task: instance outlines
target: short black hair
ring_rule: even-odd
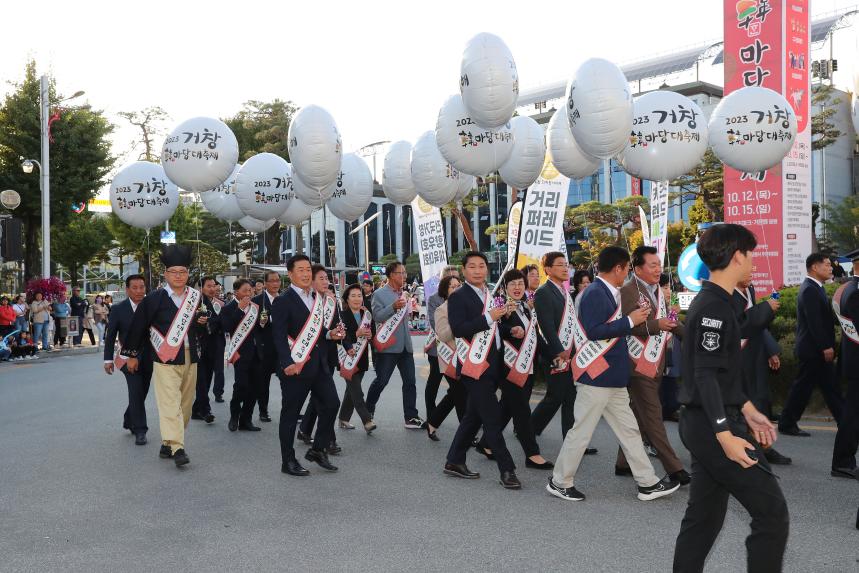
[[[462,282],[459,277],[451,275],[441,279],[438,289],[438,294],[443,300],[447,300],[448,296],[449,296],[450,284],[454,279],[461,283]]]
[[[525,275],[519,270],[514,268],[509,270],[505,272],[502,278],[502,282],[506,284],[515,280],[522,280],[527,282]]]
[[[643,245],[638,247],[633,251],[632,256],[632,263],[633,267],[640,267],[644,265],[645,261],[645,255],[649,254],[658,255],[658,251],[656,247]]]
[[[264,274],[264,281],[267,283],[271,275],[275,275],[279,278],[280,278],[280,274],[276,271],[272,270],[266,270]]]
[[[261,285],[264,284],[263,280],[259,279],[256,279],[252,281],[252,286],[255,287],[259,284]]]
[[[488,263],[489,264],[487,256],[483,253],[478,251],[467,251],[462,258],[462,263],[463,267],[467,265],[469,260],[476,257],[481,258],[488,267]]]
[[[542,256],[541,263],[544,268],[548,268],[554,265],[556,258],[564,258],[566,261],[566,257],[563,252],[557,251],[551,251],[546,253]]]
[[[403,263],[397,260],[391,262],[386,265],[385,270],[385,276],[389,276],[396,271],[399,266],[403,266]]]
[[[737,251],[747,254],[757,247],[757,241],[753,233],[747,227],[736,224],[729,224],[723,223],[711,227],[703,232],[697,243],[697,252],[703,262],[711,272],[726,269]]]
[[[572,283],[575,292],[579,292],[582,281],[586,276],[592,283],[593,277],[592,273],[588,270],[584,269],[580,269],[575,271],[572,279]]]
[[[125,280],[125,284],[126,288],[130,288],[130,285],[132,281],[136,280],[140,280],[144,282],[145,284],[145,279],[143,275],[139,274],[133,274],[128,276]]]
[[[363,291],[361,287],[358,283],[352,283],[347,286],[344,290],[341,297],[344,304],[344,308],[348,308],[348,302],[349,294],[354,290],[360,290],[363,297]]]
[[[316,263],[311,265],[311,275],[315,280],[316,275],[320,272],[325,272],[327,277],[327,270],[324,265],[323,265]]]
[[[368,279],[364,279],[362,282],[362,284],[371,285],[369,286],[374,286],[374,284],[372,280]]]
[[[235,280],[233,284],[233,291],[236,291],[244,285],[247,284],[253,287],[253,285],[249,279],[244,278],[240,278],[236,280]],[[230,294],[232,293],[228,293],[226,294]]]
[[[665,273],[661,273],[660,275],[659,282],[659,286],[662,287],[668,285],[670,281],[670,279],[669,275]]]
[[[300,261],[306,261],[309,263],[311,262],[309,256],[302,254],[297,254],[290,257],[287,261],[286,266],[288,271],[292,271],[296,263]]]
[[[203,276],[199,281],[199,285],[201,288],[205,287],[206,283],[210,281],[217,283],[217,280],[212,276],[206,275],[208,276]]]
[[[828,257],[820,252],[816,252],[810,254],[806,259],[806,271],[810,270],[814,265],[825,261]]]
[[[527,265],[526,265],[520,269],[523,275],[527,277],[530,273],[531,271],[535,271],[539,272],[539,269],[536,264],[529,264]]]
[[[617,266],[630,262],[630,254],[624,249],[617,246],[608,246],[599,253],[597,260],[597,268],[600,273],[605,273],[609,272]]]

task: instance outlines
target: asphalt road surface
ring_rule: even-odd
[[[441,471],[456,424],[454,415],[440,428],[441,443],[428,441],[425,432],[403,429],[399,376],[387,387],[377,410],[378,430],[369,438],[362,430],[337,431],[343,454],[333,458],[341,471],[331,475],[308,463],[312,476],[298,479],[281,473],[277,431],[280,408],[279,384],[272,382],[271,411],[274,421],[259,433],[227,432],[227,404],[213,404],[217,420],[212,426],[192,419],[185,442],[192,463],[181,470],[158,456],[158,420],[152,391],[147,402],[150,444],[140,447],[120,425],[127,398],[123,376],[103,374],[100,356],[90,354],[0,365],[0,572],[99,571],[514,571],[670,572],[674,544],[687,499],[686,490],[654,502],[638,502],[633,481],[612,475],[617,441],[603,422],[592,440],[600,453],[585,458],[575,485],[589,497],[582,503],[565,502],[549,496],[544,489],[549,472],[524,469],[524,454],[508,428],[507,438],[525,488],[508,492],[499,485],[496,465],[471,451],[469,467],[481,472],[481,480],[468,481],[444,476]],[[859,570],[859,532],[854,527],[859,499],[859,483],[828,476],[834,431],[818,426],[809,438],[782,437],[777,448],[794,458],[794,466],[777,469],[792,514],[785,572],[853,572]],[[723,530],[709,558],[707,571],[734,572],[745,571],[745,537],[749,531],[747,513],[732,500]],[[544,454],[553,460],[562,445],[558,418],[539,440]],[[419,409],[423,415],[423,383],[427,370],[425,358],[417,353]],[[668,431],[682,458],[689,463],[672,423]],[[233,374],[227,371],[227,398]]]

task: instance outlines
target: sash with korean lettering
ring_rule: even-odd
[[[239,351],[242,345],[251,333],[256,324],[259,311],[259,306],[255,303],[251,302],[247,312],[234,331],[231,335],[228,350],[228,359],[229,363],[235,363],[239,358]]]
[[[121,344],[118,339],[116,342],[116,348],[114,357],[113,361],[116,368],[120,370],[125,366],[127,362],[127,358],[120,354],[121,350]]]
[[[567,358],[551,369],[549,374],[554,374],[568,371],[570,367],[570,360],[568,359],[572,354],[575,337],[575,324],[576,320],[575,311],[575,306],[569,294],[565,294],[565,301],[564,310],[559,325],[557,334],[560,342],[564,350],[562,354]]]
[[[351,381],[352,377],[358,370],[358,364],[362,356],[366,354],[369,341],[369,337],[358,337],[356,342],[352,347],[355,351],[353,356],[350,356],[341,344],[337,345],[339,366],[339,371],[344,380]],[[364,328],[370,328],[372,320],[372,314],[368,311],[364,311],[358,329]]]
[[[186,287],[186,292],[166,336],[158,331],[154,326],[150,327],[150,341],[161,362],[166,363],[175,359],[193,321],[195,313],[201,299],[201,293],[190,287]]]
[[[436,346],[439,363],[439,369],[441,373],[451,378],[456,379],[459,377],[456,371],[458,362],[457,349],[454,343],[446,343],[438,340]]]
[[[746,302],[745,309],[743,310],[747,311],[753,307],[753,300],[750,291],[746,289],[745,293],[741,292],[738,288],[736,291],[742,295]],[[748,339],[744,338],[741,341],[741,349],[745,348],[748,342]]]
[[[336,307],[336,300],[333,296],[329,295],[324,295],[317,293],[317,297],[324,296],[331,299],[335,301],[335,305],[330,305],[327,300],[324,308],[323,323],[326,329],[330,330],[332,325]]]
[[[288,336],[290,348],[290,355],[294,363],[299,366],[299,374],[308,360],[320,337],[324,326],[324,320],[327,312],[333,313],[333,309],[336,303],[333,297],[316,295],[309,315],[296,340]]]
[[[655,378],[667,344],[670,337],[670,332],[659,330],[656,334],[646,337],[640,337],[632,335],[627,336],[628,351],[630,356],[635,364],[635,371],[649,378]],[[657,288],[657,309],[656,316],[657,320],[667,317],[667,305],[661,290]],[[647,299],[648,306],[651,299]]]
[[[489,367],[487,359],[491,346],[494,342],[498,322],[494,322],[485,330],[481,331],[473,336],[470,343],[462,338],[456,338],[457,352],[462,365],[461,374],[477,380]],[[489,311],[493,296],[487,291],[485,295],[483,315]]]
[[[522,342],[518,350],[508,341],[504,340],[504,359],[505,363],[509,369],[506,379],[520,387],[524,387],[529,375],[533,372],[533,364],[536,353],[537,345],[536,317],[532,317],[528,323]]]
[[[589,340],[578,317],[575,321],[575,328],[574,332],[577,350],[573,360],[573,370],[574,376],[577,380],[586,372],[592,380],[607,370],[609,366],[604,356],[617,342],[618,338],[602,340]],[[618,306],[607,322],[612,322],[622,317],[621,305]]]
[[[431,349],[435,347],[438,340],[435,332],[431,325],[429,327],[429,331],[426,342],[424,346],[424,352],[427,353]]]
[[[377,351],[381,351],[393,345],[396,340],[395,333],[405,318],[410,304],[405,304],[402,308],[398,310],[388,319],[382,323],[377,324],[376,335],[373,340],[373,346]]]
[[[225,303],[223,300],[216,298],[215,297],[212,301],[212,305],[214,310],[217,315],[219,315],[222,309],[225,305]]]
[[[832,307],[837,318],[841,326],[843,335],[855,344],[859,344],[859,335],[851,319],[842,315],[840,311],[841,301],[845,288],[850,287],[854,290],[856,289],[856,281],[851,281],[841,285],[836,291],[832,299]]]

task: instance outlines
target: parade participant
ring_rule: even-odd
[[[223,368],[225,344],[225,336],[219,313],[215,307],[215,297],[217,293],[217,281],[212,276],[205,276],[200,281],[200,288],[202,296],[201,306],[198,311],[198,315],[208,317],[207,323],[200,336],[201,355],[197,365],[196,399],[192,408],[192,419],[203,420],[211,424],[216,418],[212,413],[209,398],[209,390],[213,377],[219,369],[223,377]]]
[[[620,289],[622,313],[627,315],[637,308],[648,310],[647,320],[633,328],[627,340],[631,363],[631,372],[628,389],[631,401],[632,410],[643,438],[655,448],[658,457],[670,479],[684,485],[689,484],[690,478],[670,443],[664,425],[659,390],[665,366],[665,359],[671,345],[671,334],[682,337],[684,327],[669,316],[669,303],[659,286],[662,266],[657,249],[651,246],[640,246],[632,253],[633,278]],[[619,448],[614,475],[633,475],[622,452]]]
[[[338,348],[338,365],[340,374],[346,382],[346,386],[338,418],[340,428],[346,429],[353,428],[350,421],[353,411],[358,413],[365,431],[370,434],[377,426],[366,406],[361,385],[365,373],[369,366],[368,355],[374,328],[371,314],[363,305],[363,295],[361,287],[357,284],[347,286],[342,296],[343,304],[341,315],[346,334],[343,345]],[[345,350],[348,342],[352,347],[352,351]]]
[[[133,374],[139,370],[141,354],[150,346],[153,362],[153,375],[162,444],[159,454],[161,458],[172,458],[178,468],[190,462],[185,447],[184,431],[189,421],[196,388],[197,364],[200,354],[198,337],[208,320],[206,316],[197,314],[202,294],[187,285],[191,260],[191,248],[187,246],[169,245],[162,248],[161,260],[167,285],[148,294],[136,309],[120,355],[127,357],[126,369]]]
[[[265,283],[261,280],[257,279],[253,281],[254,287],[254,297],[261,295],[265,288]]]
[[[264,290],[253,297],[253,302],[258,305],[260,309],[258,323],[254,330],[255,342],[258,357],[254,365],[253,378],[255,386],[254,392],[259,408],[259,421],[264,422],[272,422],[268,412],[269,394],[271,377],[278,369],[278,360],[276,346],[273,339],[273,326],[272,307],[275,299],[278,295],[281,285],[280,275],[275,271],[265,271]]]
[[[254,289],[248,279],[238,279],[233,283],[234,299],[221,310],[220,319],[223,331],[230,334],[230,345],[227,350],[229,362],[234,366],[234,382],[232,396],[230,403],[230,418],[228,424],[229,431],[260,431],[259,427],[253,425],[252,418],[255,401],[253,374],[253,364],[258,360],[253,332],[257,327],[260,310],[259,306],[250,299]]]
[[[681,345],[679,337],[672,336],[666,350],[665,367],[659,389],[661,405],[663,414],[663,421],[679,422],[679,412],[680,404],[678,400],[678,379],[680,375],[681,357]],[[672,296],[669,276],[663,272],[660,276],[659,284],[666,301],[671,301]]]
[[[831,475],[835,477],[859,478],[856,461],[857,446],[859,446],[859,333],[859,287],[859,277],[854,275],[849,281],[841,286],[834,294],[832,306],[842,331],[839,365],[841,371],[847,380],[847,393],[840,423],[836,434],[831,467]],[[854,268],[859,268],[859,258],[855,258],[853,262]]]
[[[456,352],[456,342],[449,325],[447,301],[450,295],[462,285],[458,276],[450,275],[440,281],[437,293],[442,301],[433,314],[434,327],[436,334],[436,349],[439,362],[439,368],[448,385],[447,393],[437,404],[427,419],[425,426],[429,440],[439,441],[437,430],[452,410],[456,410],[457,418],[461,422],[465,414],[467,399],[466,391],[457,373],[458,358]]]
[[[436,348],[437,338],[435,331],[435,319],[434,314],[438,307],[443,303],[443,300],[436,291],[427,301],[427,314],[430,326],[430,332],[425,343],[424,350],[427,356],[430,367],[430,372],[426,382],[425,391],[425,403],[428,420],[436,404],[436,399],[438,391],[442,378],[442,374],[440,370]],[[441,273],[441,279],[450,276],[454,276],[459,277],[459,269],[455,266],[446,266]]]
[[[500,382],[502,415],[501,420],[502,430],[512,419],[516,437],[526,455],[526,467],[534,469],[550,469],[555,467],[541,455],[531,424],[530,396],[533,388],[534,364],[538,344],[537,323],[525,300],[525,276],[519,270],[511,269],[503,275],[502,280],[507,301],[516,301],[515,310],[509,312],[502,317],[498,324],[503,343],[503,377]],[[484,435],[476,447],[477,451],[484,454],[490,459],[495,459]]]
[[[376,332],[373,343],[377,353],[374,361],[376,376],[369,388],[366,401],[369,412],[374,415],[376,405],[395,368],[399,371],[403,383],[402,392],[404,422],[405,428],[421,430],[425,422],[419,417],[416,402],[415,369],[412,342],[406,317],[410,307],[408,294],[402,291],[406,276],[405,266],[397,260],[386,266],[387,284],[375,291],[372,297],[372,314],[376,324]]]
[[[644,448],[638,426],[630,407],[630,400],[627,388],[631,370],[626,337],[630,335],[634,327],[644,322],[649,314],[649,309],[637,308],[624,316],[622,309],[620,289],[628,275],[630,259],[629,253],[619,247],[611,246],[602,250],[598,257],[598,278],[582,295],[581,312],[574,326],[577,351],[571,360],[577,387],[574,427],[566,435],[551,478],[546,487],[549,493],[561,499],[579,502],[586,497],[574,487],[575,476],[585,450],[600,419],[604,417],[620,443],[638,487],[638,500],[649,501],[668,495],[680,488],[680,483],[657,479]]]
[[[145,407],[145,402],[150,386],[153,369],[152,351],[148,344],[144,345],[138,357],[139,366],[136,372],[132,373],[127,370],[126,359],[118,353],[125,344],[135,311],[142,301],[146,293],[145,278],[137,273],[126,278],[125,285],[126,299],[120,303],[113,306],[109,315],[105,337],[104,354],[104,369],[107,374],[112,375],[116,367],[122,372],[126,380],[128,396],[128,404],[123,417],[123,427],[135,435],[135,445],[144,445],[148,442],[146,436],[148,429]],[[115,344],[118,337],[119,345]]]
[[[296,476],[305,476],[310,474],[295,458],[294,442],[298,416],[309,393],[316,404],[319,423],[312,446],[305,455],[305,459],[316,463],[325,470],[338,471],[328,459],[325,449],[334,439],[334,423],[340,403],[328,363],[326,339],[329,333],[324,324],[326,310],[337,305],[333,298],[316,295],[312,287],[313,274],[309,257],[299,254],[291,257],[286,263],[291,283],[290,288],[276,298],[272,308],[271,325],[278,358],[278,376],[281,384],[282,404],[279,432],[282,460],[282,472]],[[331,338],[338,340],[342,338],[341,334],[332,331]]]
[[[781,572],[787,538],[789,517],[785,499],[766,459],[751,443],[752,438],[763,446],[770,445],[776,438],[773,424],[744,396],[741,363],[737,358],[741,343],[741,332],[731,297],[738,283],[749,278],[753,267],[752,254],[757,242],[753,233],[743,226],[732,224],[720,224],[707,229],[698,240],[697,251],[710,273],[686,314],[686,331],[683,343],[683,384],[681,388],[681,401],[684,405],[680,423],[680,436],[692,455],[692,477],[687,508],[676,542],[673,569],[675,573],[702,572],[707,556],[723,525],[730,495],[737,499],[752,517],[751,532],[746,541],[748,571],[756,573]]]
[[[576,310],[578,310],[578,300],[583,291],[593,282],[593,274],[588,270],[579,269],[575,271],[571,282],[573,289],[572,295],[573,299],[576,304]]]
[[[525,265],[521,270],[522,274],[526,277],[526,293],[525,297],[528,302],[530,308],[533,309],[535,292],[540,287],[540,274],[537,265],[533,264]]]
[[[449,449],[444,470],[445,474],[468,479],[477,479],[480,473],[470,471],[466,464],[466,453],[481,425],[484,429],[484,436],[496,459],[500,473],[500,484],[507,489],[521,489],[521,483],[515,473],[515,465],[503,438],[502,414],[501,407],[496,397],[496,391],[501,378],[503,361],[500,335],[497,326],[498,320],[509,311],[515,311],[516,302],[512,302],[499,307],[493,307],[493,298],[485,283],[488,272],[488,261],[483,253],[471,251],[463,256],[463,272],[467,285],[455,291],[448,299],[450,328],[457,339],[458,366],[457,370],[468,393],[466,414],[459,426]]]
[[[779,432],[786,435],[808,437],[809,433],[800,429],[797,423],[805,410],[815,385],[819,386],[828,407],[836,421],[840,422],[843,401],[834,368],[835,350],[834,319],[823,284],[832,277],[831,261],[821,253],[813,253],[806,258],[807,276],[801,285],[797,297],[797,322],[795,354],[799,362],[799,371],[792,385],[780,417],[778,426]]]

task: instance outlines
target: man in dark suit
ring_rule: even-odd
[[[207,276],[200,279],[200,285],[202,296],[200,312],[208,317],[205,329],[201,334],[200,339],[201,353],[200,360],[197,364],[198,372],[197,376],[196,399],[192,408],[192,419],[204,420],[208,423],[214,422],[215,417],[212,413],[208,394],[212,379],[219,365],[223,368],[225,344],[225,337],[219,314],[215,310],[213,302],[217,292],[217,282],[214,277]]]
[[[835,350],[834,318],[823,284],[833,276],[830,259],[821,253],[813,253],[806,258],[807,276],[800,287],[797,299],[797,327],[795,353],[799,363],[798,375],[791,388],[780,418],[778,428],[780,433],[793,436],[809,436],[810,434],[800,429],[797,423],[806,407],[815,385],[819,385],[825,401],[836,421],[840,422],[843,401],[834,368]]]
[[[272,307],[281,287],[281,279],[277,271],[266,271],[263,291],[253,297],[252,301],[260,307],[258,323],[254,330],[255,344],[258,358],[254,365],[253,377],[255,385],[255,393],[259,408],[259,418],[261,422],[272,422],[268,412],[270,381],[271,377],[278,369],[277,351],[273,340]]]
[[[80,296],[80,287],[74,287],[72,296],[69,300],[69,304],[71,311],[71,315],[79,318],[78,335],[75,336],[72,343],[77,346],[82,344],[82,339],[84,331],[84,322],[89,304],[86,298]]]
[[[492,308],[492,296],[487,288],[488,262],[486,256],[479,252],[467,252],[463,258],[463,273],[466,283],[449,297],[448,302],[450,328],[457,339],[457,347],[468,348],[468,361],[458,360],[457,370],[468,393],[467,409],[449,449],[444,470],[445,474],[468,479],[477,479],[480,473],[470,471],[466,464],[466,453],[482,424],[484,431],[484,437],[496,459],[500,473],[500,484],[507,489],[521,489],[521,483],[515,473],[515,465],[503,439],[502,408],[495,394],[503,373],[502,368],[503,362],[501,339],[496,323],[509,311],[515,311],[515,302],[499,308]]]
[[[283,399],[279,432],[282,460],[282,472],[296,476],[305,476],[310,473],[295,459],[294,442],[298,416],[309,392],[319,418],[313,444],[304,458],[316,463],[325,470],[338,471],[329,461],[325,449],[334,439],[334,423],[340,403],[328,363],[326,340],[339,340],[343,337],[340,332],[328,331],[323,324],[323,298],[316,295],[312,287],[312,270],[309,258],[304,255],[295,255],[286,262],[292,286],[274,300],[271,320],[278,359],[277,374],[280,380]]]
[[[106,373],[112,375],[117,364],[126,379],[128,394],[128,404],[123,417],[123,427],[135,435],[135,445],[143,445],[147,443],[146,434],[148,430],[145,407],[145,401],[149,390],[152,373],[152,359],[148,346],[140,355],[140,369],[133,374],[128,372],[123,357],[114,357],[116,339],[119,338],[120,346],[124,345],[126,336],[131,325],[135,310],[146,294],[145,278],[141,275],[131,275],[125,279],[127,299],[113,306],[110,313],[105,336],[104,367]]]
[[[833,297],[833,307],[837,307],[838,318],[842,331],[839,365],[841,372],[847,380],[848,385],[845,403],[835,440],[832,462],[831,475],[835,477],[859,478],[856,461],[857,446],[859,446],[859,333],[859,277],[854,275],[849,281],[840,287]],[[859,258],[853,260],[854,268],[859,268]]]
[[[252,329],[257,328],[259,307],[251,302],[252,286],[248,279],[237,279],[232,287],[236,297],[221,310],[221,321],[223,329],[231,334],[230,361],[234,367],[234,383],[230,408],[229,431],[260,431],[260,428],[252,424],[252,417],[255,400],[252,379],[253,364],[258,360],[252,331],[248,334],[243,334],[243,325],[250,323]]]

